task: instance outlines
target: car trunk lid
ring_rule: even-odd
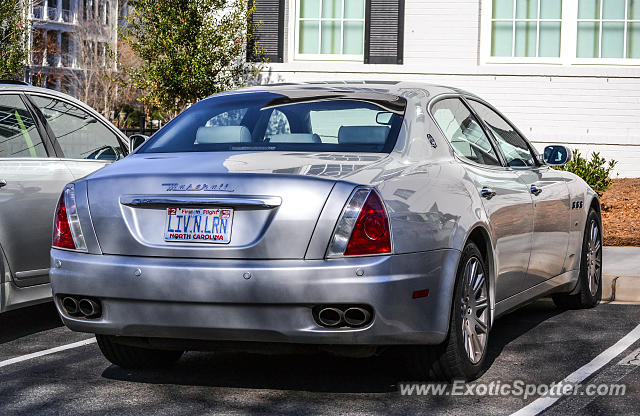
[[[325,178],[310,174],[310,160],[303,154],[271,154],[271,163],[263,157],[236,157],[232,154],[209,154],[135,155],[98,172],[88,178],[88,196],[92,221],[102,252],[107,254],[142,256],[209,258],[291,259],[303,259],[323,207],[336,182],[334,178]],[[190,240],[165,241],[175,236],[181,237],[191,233]],[[375,157],[359,163],[363,166],[379,161],[381,157]],[[193,239],[194,235],[206,237]],[[209,235],[218,235],[217,240]]]

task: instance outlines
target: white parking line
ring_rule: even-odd
[[[613,360],[640,339],[640,324],[629,333],[609,348],[596,357],[590,362],[577,370],[568,376],[559,383],[563,384],[576,384],[580,383]],[[557,397],[541,397],[511,415],[512,416],[532,416],[537,415],[549,408],[563,396]]]
[[[14,364],[32,359],[66,350],[72,349],[91,344],[96,342],[96,338],[91,338],[89,339],[45,350],[21,356],[10,359],[4,361],[0,361],[0,368]]]

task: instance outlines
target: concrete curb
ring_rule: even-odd
[[[611,301],[640,303],[640,247],[603,247],[603,301]]]
[[[603,276],[603,284],[602,301],[616,301],[625,302],[640,303],[640,278],[636,277],[614,276]]]

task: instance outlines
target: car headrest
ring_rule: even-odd
[[[385,144],[390,130],[389,126],[343,126],[339,128],[338,137],[338,142],[341,144]]]
[[[196,144],[208,144],[227,143],[248,142],[252,141],[251,133],[247,127],[243,126],[218,126],[210,127],[204,126],[198,128],[196,135]]]
[[[306,143],[321,143],[321,139],[319,135],[315,134],[309,134],[301,133],[295,134],[281,134],[273,135],[269,136],[269,143],[299,143],[301,144]]]

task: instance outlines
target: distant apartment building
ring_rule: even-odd
[[[30,38],[31,52],[28,69],[25,74],[25,80],[31,83],[66,92],[73,93],[83,76],[82,70],[101,61],[106,65],[115,65],[115,61],[107,55],[108,46],[115,52],[117,43],[117,31],[119,15],[118,0],[33,0],[29,6],[29,12],[33,25]]]

